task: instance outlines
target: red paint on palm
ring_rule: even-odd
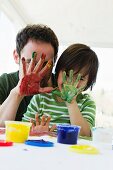
[[[44,67],[43,66],[45,59],[46,55],[44,54],[43,53],[39,61],[36,66],[34,65],[35,61],[35,57],[33,58],[32,59],[30,65],[29,63],[29,67],[27,71],[26,68],[26,63],[24,58],[22,58],[23,71],[24,75],[24,76],[21,81],[20,86],[20,95],[32,95],[40,93],[50,92],[52,89],[48,87],[49,88],[42,88],[41,89],[40,84],[42,80],[50,69],[51,69],[52,65],[52,61],[50,59]]]
[[[44,68],[38,73],[32,73],[24,76],[21,82],[20,87],[20,95],[29,95],[38,94],[38,93],[42,92],[42,88],[40,87],[40,83],[41,81],[49,70],[52,64],[51,60],[50,62],[49,60],[48,62]],[[52,89],[50,88],[45,88],[47,89],[43,91],[44,93],[47,92],[51,92]]]
[[[28,95],[37,94],[39,92],[40,84],[40,80],[39,76],[36,76],[38,75],[31,73],[33,74],[27,75],[22,79],[22,81],[20,87],[20,94],[22,95],[25,94],[23,95]]]

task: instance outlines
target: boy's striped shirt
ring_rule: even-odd
[[[30,121],[31,117],[34,121],[35,119],[35,114],[38,113],[40,118],[44,114],[49,114],[51,117],[51,124],[64,123],[70,123],[70,120],[67,106],[66,106],[65,102],[60,102],[56,101],[56,100],[53,94],[51,93],[46,93],[44,94],[40,94],[34,95],[30,102],[30,103],[28,106],[26,113],[24,113],[24,117],[21,119],[24,121]],[[79,94],[77,97],[77,103],[80,110],[80,111],[85,119],[89,122],[91,128],[92,127],[95,125],[95,118],[96,108],[95,103],[90,97],[88,94]]]

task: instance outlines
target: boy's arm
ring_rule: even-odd
[[[58,90],[56,94],[62,98],[66,103],[68,110],[70,118],[70,122],[72,125],[76,125],[81,126],[80,135],[86,136],[90,136],[90,126],[88,122],[82,115],[82,113],[81,113],[77,103],[76,100],[77,95],[83,91],[85,87],[83,87],[77,88],[77,86],[80,80],[81,76],[82,75],[78,75],[76,80],[74,82],[73,75],[73,70],[70,70],[69,74],[69,78],[67,81],[66,74],[67,73],[63,72],[63,83],[61,92],[59,91]],[[55,91],[52,92],[55,93]]]
[[[70,103],[66,102],[66,106],[67,105],[70,118],[70,121],[72,125],[76,125],[81,126],[80,133],[81,136],[89,136],[90,138],[91,132],[90,125],[87,120],[83,117],[82,113],[81,113],[77,103],[75,99],[74,101],[73,101]]]

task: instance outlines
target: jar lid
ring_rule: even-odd
[[[13,142],[9,142],[4,140],[0,140],[0,146],[12,146],[13,144]]]
[[[40,140],[27,140],[26,139],[25,144],[34,146],[43,147],[53,147],[54,145],[54,143],[49,141],[46,141],[42,139]]]
[[[96,148],[92,146],[88,145],[72,145],[74,146],[70,146],[69,150],[70,148],[70,152],[71,151],[83,154],[99,154],[99,150]]]

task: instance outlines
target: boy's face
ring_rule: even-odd
[[[22,67],[21,59],[24,57],[26,61],[27,67],[28,67],[32,57],[32,53],[35,52],[37,53],[36,60],[36,65],[39,60],[43,52],[46,56],[45,63],[46,64],[48,60],[49,60],[53,61],[54,55],[54,49],[51,44],[45,42],[39,41],[35,41],[29,40],[27,44],[24,47],[21,52],[20,64],[19,71],[19,78],[21,77]],[[47,84],[47,83],[51,75],[52,69],[46,74],[46,76],[44,78],[42,85],[43,87],[48,85]]]

